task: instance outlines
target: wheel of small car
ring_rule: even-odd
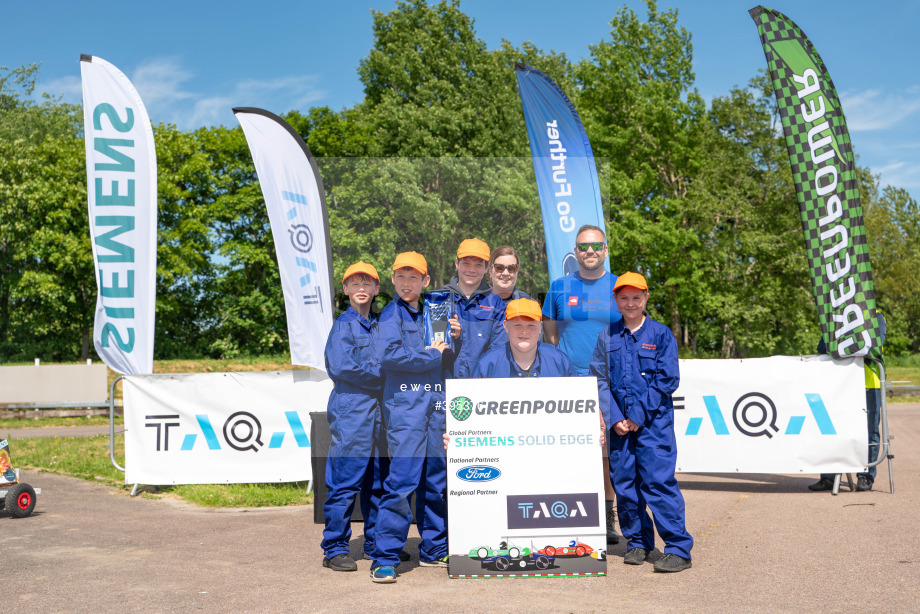
[[[485,547],[481,547],[477,552],[477,556],[480,558],[487,558],[489,554],[489,550]]]
[[[547,569],[550,565],[549,559],[545,556],[540,556],[536,559],[535,564],[538,569]]]
[[[495,565],[497,569],[502,570],[506,570],[510,568],[510,562],[508,558],[504,557],[500,557],[495,560]]]
[[[575,554],[580,557],[585,555],[586,554],[586,550],[583,546],[579,546],[575,548]]]
[[[520,549],[515,547],[513,547],[509,549],[509,554],[510,558],[515,559],[520,557],[521,556]]]
[[[549,556],[555,556],[556,552],[556,551],[555,547],[551,546],[547,546],[544,550],[545,554]]]
[[[30,485],[21,483],[15,485],[8,490],[5,499],[5,507],[12,517],[23,518],[29,516],[34,509],[36,501],[35,491]]]

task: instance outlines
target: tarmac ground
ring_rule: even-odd
[[[855,493],[842,486],[839,496],[807,491],[814,475],[679,474],[686,502],[688,528],[695,539],[692,568],[677,574],[656,574],[650,565],[623,566],[624,544],[611,546],[606,577],[534,579],[448,579],[446,569],[418,567],[418,537],[413,527],[407,547],[413,559],[399,567],[399,581],[388,586],[371,583],[368,561],[358,560],[358,572],[335,572],[322,567],[321,526],[313,523],[313,506],[220,510],[199,508],[170,499],[133,498],[99,484],[46,473],[23,471],[22,480],[42,489],[33,515],[17,520],[0,511],[0,599],[10,610],[40,612],[216,612],[235,611],[490,612],[523,611],[554,612],[629,611],[786,612],[917,611],[920,607],[920,405],[889,405],[896,492],[890,495],[887,464],[880,465],[874,491]],[[362,541],[360,524],[355,523],[351,556],[360,557]]]

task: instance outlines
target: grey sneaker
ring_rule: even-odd
[[[859,475],[857,479],[856,490],[858,492],[871,491],[873,486],[873,482],[869,480],[868,476]]]
[[[632,548],[627,551],[623,559],[624,564],[633,565],[642,565],[647,559],[648,555],[648,551],[642,548]]]
[[[323,566],[331,569],[335,571],[356,571],[357,567],[356,562],[351,557],[346,554],[340,554],[330,558],[324,557],[323,562]]]
[[[654,571],[659,572],[664,572],[668,573],[681,571],[692,567],[691,561],[673,553],[667,553],[662,558],[655,562],[654,567]]]
[[[447,568],[448,564],[449,556],[445,555],[445,556],[434,560],[428,561],[420,561],[420,566],[431,567],[436,567]]]

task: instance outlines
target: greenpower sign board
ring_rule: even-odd
[[[843,112],[832,80],[816,50],[798,26],[780,12],[759,6],[749,11],[757,26],[768,64],[782,121],[805,236],[809,269],[823,334],[830,354],[837,358],[860,356],[880,357],[880,332],[875,317],[875,300],[865,228],[857,181],[855,161]]]

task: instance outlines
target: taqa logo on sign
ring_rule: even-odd
[[[735,401],[731,414],[734,425],[741,434],[751,438],[764,437],[770,439],[782,430],[777,424],[779,417],[776,405],[768,395],[758,392],[745,393]],[[836,435],[837,433],[829,412],[820,394],[806,392],[805,399],[811,415],[821,435]],[[731,435],[730,430],[718,399],[715,395],[703,395],[702,399],[710,422],[715,435]],[[808,416],[803,414],[789,416],[782,435],[800,435]],[[689,419],[685,435],[690,436],[699,435],[704,424],[704,417],[697,416]],[[674,397],[674,410],[686,410],[684,397]]]
[[[600,519],[597,493],[565,493],[567,494],[507,495],[507,516],[509,529],[566,528],[600,528]]]
[[[496,467],[485,465],[479,465],[475,466],[466,466],[457,471],[456,475],[461,480],[469,482],[488,482],[496,479],[501,475],[501,471]]]
[[[151,429],[151,435],[155,434],[156,452],[170,452],[170,429],[177,428],[178,432],[172,433],[174,443],[176,437],[182,435],[180,452],[194,450],[200,434],[208,450],[221,450],[222,446],[209,416],[205,414],[195,414],[197,428],[180,423],[180,414],[145,415],[145,428]],[[221,430],[223,435],[224,443],[234,450],[258,452],[264,445],[262,424],[257,416],[250,412],[240,411],[234,413],[226,419]],[[271,449],[280,448],[289,432],[298,447],[310,447],[310,442],[303,423],[296,411],[284,411],[285,416],[291,431],[273,431],[267,448]],[[193,432],[187,432],[191,428]]]

